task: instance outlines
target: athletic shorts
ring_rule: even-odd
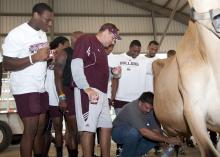
[[[96,104],[92,104],[90,103],[87,95],[84,91],[77,88],[76,87],[74,91],[75,99],[75,105],[76,115],[78,130],[80,131],[84,131],[93,132],[95,133],[97,128],[101,127],[102,128],[112,128],[112,122],[110,112],[110,108],[108,102],[107,94],[100,91],[96,89],[93,90],[96,90],[98,92],[99,96],[98,103]]]
[[[66,99],[67,107],[67,111],[69,112],[65,112],[64,115],[66,116],[70,116],[75,115],[75,109],[74,94],[74,90],[68,87],[64,86],[64,92],[66,96],[67,100]],[[50,104],[49,108],[49,112],[50,116],[55,118],[56,117],[62,117],[63,115],[63,113],[61,111],[59,106],[51,106]]]
[[[57,117],[62,117],[63,115],[68,116],[76,115],[75,114],[75,109],[70,108],[69,104],[68,106],[67,104],[67,112],[64,113],[64,115],[61,111],[59,106],[49,106],[49,113],[50,117],[54,118]]]
[[[112,107],[117,108],[121,108],[127,104],[128,103],[130,102],[118,100],[114,100],[114,106]]]
[[[49,108],[49,100],[48,93],[46,92],[42,93],[34,92],[33,93],[29,93],[16,95],[13,95],[15,99],[17,109],[18,113],[21,118],[30,117],[38,116],[40,114],[46,114]]]

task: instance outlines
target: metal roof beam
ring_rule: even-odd
[[[153,3],[149,3],[148,1],[142,0],[118,0],[118,1],[128,4],[132,5],[145,10],[152,11],[153,11],[158,14],[163,15],[167,17],[169,17],[171,14],[172,10],[167,8],[163,8],[163,7]],[[188,25],[189,17],[190,19],[189,15],[183,13],[177,12],[176,13],[174,17],[174,21],[175,20],[183,24]]]
[[[163,6],[163,7],[167,7],[170,3],[172,0],[167,0],[167,1]]]
[[[178,11],[182,11],[189,5],[187,1]]]

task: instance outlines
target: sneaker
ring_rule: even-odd
[[[120,157],[121,151],[122,153],[122,148],[120,147],[118,147],[116,151],[116,157]]]
[[[154,147],[155,152],[153,153],[156,155],[158,155],[162,153],[163,151],[162,147],[158,145]]]
[[[186,154],[185,150],[183,146],[182,145],[179,149],[179,153],[182,155],[185,155]]]
[[[186,139],[186,143],[188,147],[194,148],[195,146],[192,140],[193,139]]]

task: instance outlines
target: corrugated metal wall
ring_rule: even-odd
[[[143,10],[139,9],[136,8],[126,4],[124,4],[115,0],[54,0],[54,10],[58,13],[88,13],[111,14],[135,14],[139,14],[146,15],[147,12]]]
[[[152,33],[153,29],[152,30],[151,18],[145,17],[104,17],[106,18],[100,17],[71,17],[67,16],[69,17],[56,17],[56,18],[55,22],[54,20],[55,32],[62,32],[66,33],[71,32],[75,30],[82,30],[85,32],[92,33],[96,32],[100,25],[101,25],[106,22],[111,22],[115,24],[119,27],[121,33]]]
[[[57,16],[55,16],[54,26],[54,30],[55,34],[60,33],[65,35],[74,31],[80,30],[89,33],[95,33],[99,29],[100,25],[106,22],[112,22],[118,26],[122,35],[123,40],[118,42],[118,43],[113,51],[119,53],[127,51],[131,40],[136,39],[141,41],[142,45],[142,51],[145,53],[148,42],[153,39],[153,31],[152,20],[150,16],[150,12],[139,9],[123,3],[119,2],[115,0],[55,0],[53,1],[54,7],[54,11]],[[1,13],[28,13],[30,15],[33,4],[39,2],[47,2],[52,0],[46,0],[42,1],[38,0],[0,0],[0,32],[2,36],[0,36],[0,44],[1,46],[4,37],[3,35],[7,34],[11,29],[20,24],[24,22],[29,20],[30,16],[17,16],[15,15],[1,16]],[[168,31],[168,34],[165,39],[161,47],[160,51],[166,52],[167,50],[176,48],[177,44],[181,38],[181,34],[185,33],[186,26],[179,23],[175,21],[173,21]],[[156,30],[158,35],[156,40],[160,40],[162,34],[165,29],[168,19],[166,18],[161,18],[157,17],[155,20],[156,24]]]
[[[34,4],[40,2],[48,2],[48,0],[0,0],[0,11],[4,13],[31,13],[33,5]]]
[[[178,7],[177,5],[177,10],[179,10],[186,2],[187,4],[187,0],[181,0],[179,3]],[[175,1],[171,1],[168,5],[167,7],[170,8],[174,8],[177,2],[177,0]]]

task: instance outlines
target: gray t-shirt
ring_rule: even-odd
[[[140,111],[138,104],[139,101],[137,100],[134,101],[129,103],[124,106],[117,116],[113,122],[113,127],[122,126],[120,125],[126,124],[130,125],[130,126],[135,128],[138,129],[144,128],[159,129],[160,127],[154,115],[153,111],[149,112],[150,113],[144,114],[144,113]]]

